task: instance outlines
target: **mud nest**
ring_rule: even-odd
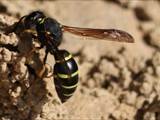
[[[54,78],[39,78],[36,73],[38,71],[42,70],[44,67],[42,63],[43,59],[45,53],[43,49],[35,52],[28,56],[28,54],[34,46],[37,43],[33,43],[31,35],[27,34],[24,33],[23,35],[19,36],[12,32],[8,33],[13,27],[16,24],[13,24],[16,20],[10,17],[2,15],[0,15],[0,74],[1,78],[0,83],[0,117],[3,118],[17,120],[22,120],[27,120],[32,119],[42,112],[42,107],[48,100],[52,95],[47,89],[46,84],[46,80],[51,80]],[[46,69],[47,70],[50,70],[45,68],[45,73],[47,73]]]

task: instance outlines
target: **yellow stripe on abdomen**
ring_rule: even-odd
[[[58,73],[57,74],[58,77],[64,79],[70,78],[75,76],[78,75],[79,71],[77,69],[77,71],[71,74],[72,75]]]
[[[69,94],[64,94],[64,93],[62,94],[66,97],[69,97],[73,95],[73,93]]]
[[[61,59],[63,60],[56,60],[56,63],[65,62],[71,59],[72,57],[72,55],[70,53],[68,56],[63,59],[65,60]]]
[[[68,89],[72,89],[77,87],[77,84],[69,86],[62,85],[62,88]]]

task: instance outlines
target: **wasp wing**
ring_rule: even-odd
[[[109,40],[121,42],[127,42],[132,43],[134,42],[134,38],[128,33],[124,31],[115,29],[98,29],[86,28],[72,27],[63,25],[62,28],[63,31],[66,32],[64,31],[80,36],[89,37],[96,38],[102,40]]]

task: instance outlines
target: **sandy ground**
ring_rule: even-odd
[[[0,118],[4,120],[57,120],[61,119],[68,120],[160,120],[160,23],[160,2],[150,0],[146,1],[130,0],[110,0],[96,1],[61,0],[45,1],[19,0],[15,1],[5,0],[1,0],[0,3],[0,72]],[[135,39],[135,43],[123,43],[107,41],[93,40],[89,40],[65,33],[60,49],[66,49],[72,53],[79,66],[80,76],[78,88],[75,93],[66,103],[62,104],[57,95],[54,86],[53,78],[43,78],[41,79],[36,76],[35,70],[42,70],[42,60],[45,54],[44,50],[36,51],[31,58],[25,57],[18,57],[19,55],[27,53],[37,43],[33,43],[30,35],[23,36],[19,36],[14,33],[6,34],[5,32],[10,29],[13,24],[18,21],[20,17],[34,10],[42,10],[47,15],[56,19],[63,24],[73,26],[99,28],[112,28],[124,30],[132,35]],[[52,70],[49,66],[53,67],[55,63],[54,59],[50,54],[47,59],[48,67],[48,75]],[[32,69],[26,65],[26,63],[30,65]]]

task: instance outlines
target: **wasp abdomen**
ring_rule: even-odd
[[[56,88],[56,90],[58,94],[58,95],[62,102],[64,102],[72,96],[75,91],[77,87],[78,81],[78,68],[77,64],[70,53],[64,50],[59,50],[57,54],[55,54],[56,63],[54,67],[54,80]]]

